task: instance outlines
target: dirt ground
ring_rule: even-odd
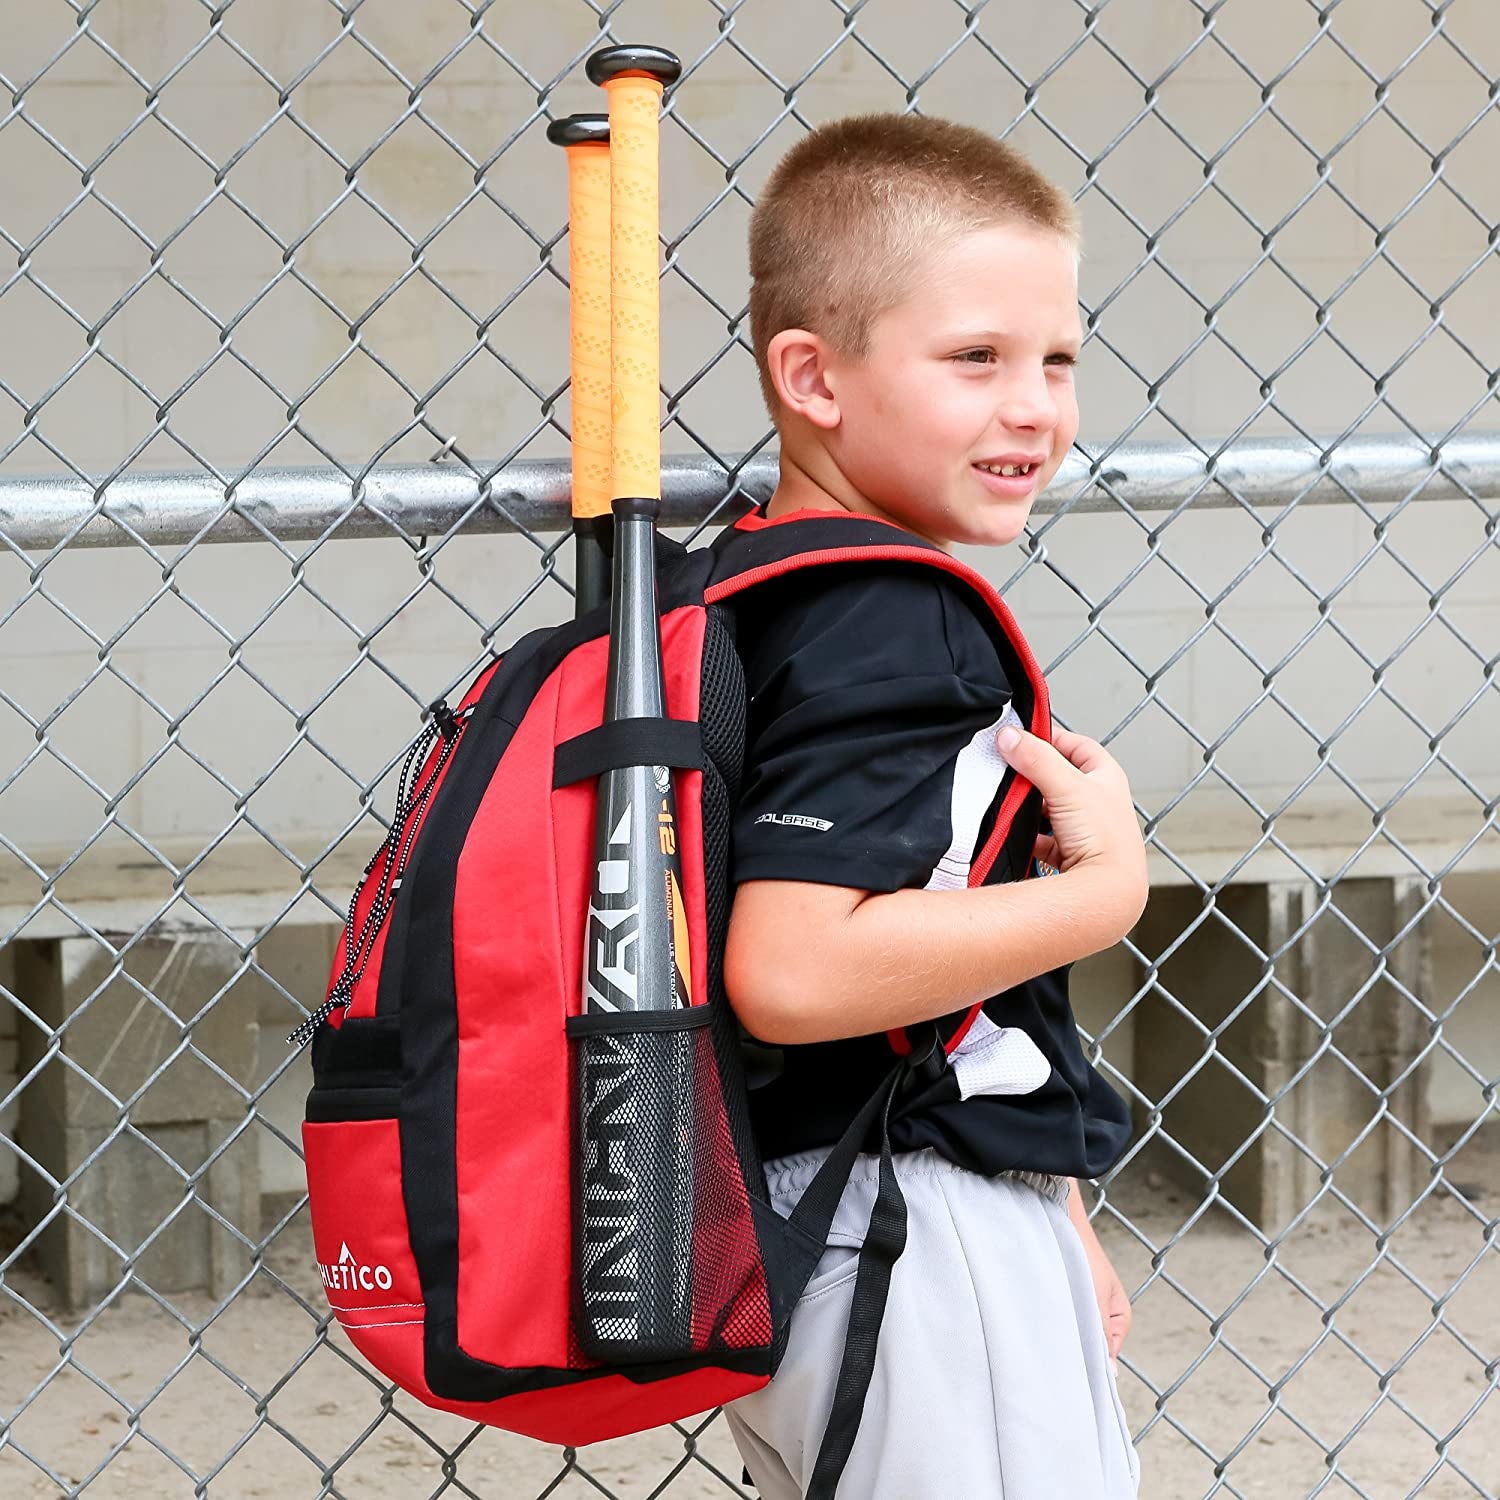
[[[1143,1496],[1164,1500],[1226,1494],[1277,1500],[1321,1494],[1435,1500],[1500,1494],[1500,1247],[1500,1148],[1466,1160],[1466,1205],[1436,1194],[1380,1245],[1346,1210],[1318,1211],[1271,1255],[1226,1213],[1205,1211],[1153,1177],[1120,1204],[1135,1228],[1105,1221],[1100,1230],[1136,1305],[1120,1383],[1143,1461]],[[22,1264],[7,1273],[0,1295],[0,1415],[16,1417],[0,1438],[0,1496],[14,1500],[82,1492],[95,1500],[190,1497],[387,1500],[448,1494],[503,1500],[666,1497],[705,1500],[746,1493],[727,1426],[717,1417],[579,1450],[571,1463],[562,1451],[430,1411],[399,1392],[387,1410],[380,1389],[336,1325],[320,1335],[321,1294],[303,1210],[277,1236],[256,1279],[218,1315],[205,1295],[173,1294],[177,1316],[135,1291],[109,1304],[87,1327],[53,1304],[46,1281]],[[309,1301],[307,1312],[276,1278]]]

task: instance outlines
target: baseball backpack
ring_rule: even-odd
[[[292,1039],[312,1041],[312,1079],[302,1132],[315,1249],[331,1311],[356,1348],[384,1376],[428,1405],[558,1445],[586,1445],[710,1410],[765,1385],[779,1368],[795,1304],[824,1250],[834,1212],[859,1151],[880,1154],[879,1192],[859,1261],[846,1348],[810,1496],[831,1500],[859,1425],[892,1269],[906,1242],[906,1208],[893,1171],[889,1119],[903,1097],[937,1079],[981,1008],[890,1034],[892,1066],[787,1219],[772,1209],[746,1102],[770,1054],[736,1022],[720,972],[731,906],[729,838],[745,752],[746,690],[735,642],[736,609],[761,585],[797,572],[814,589],[820,567],[878,562],[944,570],[991,632],[1026,727],[1050,739],[1047,685],[1007,607],[980,574],[897,526],[852,515],[807,511],[771,522],[755,511],[694,551],[658,534],[658,601],[668,718],[602,724],[609,607],[526,635],[478,675],[455,708],[439,702],[403,770],[391,832],[355,892],[324,1002]],[[674,768],[692,1005],[675,1010],[580,1015],[597,778],[607,768],[634,763]],[[629,1131],[590,1143],[622,1182],[670,1170],[675,1232],[579,1249],[579,1088],[623,1055],[637,1079],[630,1116],[641,1125],[666,1074],[691,1092],[691,1138],[683,1152],[632,1148]],[[685,1315],[651,1323],[655,1337],[590,1349],[580,1337],[580,1279],[606,1287],[667,1288]],[[1030,876],[1041,795],[1010,771],[995,820],[971,866],[970,885]]]

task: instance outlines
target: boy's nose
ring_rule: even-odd
[[[1003,426],[1014,431],[1050,432],[1059,422],[1059,411],[1056,401],[1047,386],[1044,374],[1034,380],[1019,381],[1007,389],[1002,399],[998,416]]]

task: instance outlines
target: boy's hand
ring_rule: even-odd
[[[1091,1236],[1085,1245],[1112,1366],[1116,1362],[1132,1322],[1132,1307],[1120,1279],[1096,1237]]]
[[[1100,891],[1107,891],[1123,935],[1135,924],[1144,909],[1149,889],[1144,844],[1124,768],[1097,741],[1061,728],[1054,728],[1052,744],[1012,726],[1000,732],[999,747],[1008,764],[1040,790],[1053,833],[1037,837],[1034,857],[1064,873],[1086,870],[1100,878]]]
[[[1129,1298],[1088,1217],[1076,1179],[1070,1179],[1068,1212],[1082,1243],[1089,1265],[1107,1344],[1108,1353],[1113,1367],[1130,1329],[1133,1313]]]

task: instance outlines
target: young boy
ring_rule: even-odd
[[[1137,922],[1148,892],[1143,844],[1124,771],[1096,742],[1075,734],[1002,736],[1014,696],[993,641],[960,591],[934,569],[864,564],[785,584],[738,627],[750,698],[747,759],[735,824],[726,991],[746,1031],[779,1053],[780,1074],[749,1096],[774,1204],[785,1216],[894,1059],[886,1032],[986,1007],[950,1058],[961,1097],[891,1116],[896,1175],[908,1204],[906,1249],[894,1266],[870,1387],[837,1494],[859,1500],[1116,1500],[1136,1494],[1140,1473],[1114,1383],[1112,1363],[1129,1324],[1129,1303],[1084,1214],[1075,1178],[1106,1172],[1128,1144],[1128,1111],[1083,1057],[1066,994],[1070,963],[1115,943]],[[757,203],[750,227],[752,337],[765,397],[780,434],[780,484],[755,525],[829,510],[882,519],[940,546],[1011,543],[1077,435],[1078,225],[1069,198],[1012,150],[978,130],[911,115],[838,120],[816,130],[784,157]],[[763,1500],[795,1500],[805,1494],[833,1404],[862,1242],[877,1192],[879,1157],[861,1153],[822,1258],[794,1312],[785,1359],[769,1386],[726,1408],[732,1432]],[[1039,790],[1051,830],[1034,847],[1054,876],[968,886],[969,867],[995,817],[1007,766]]]

